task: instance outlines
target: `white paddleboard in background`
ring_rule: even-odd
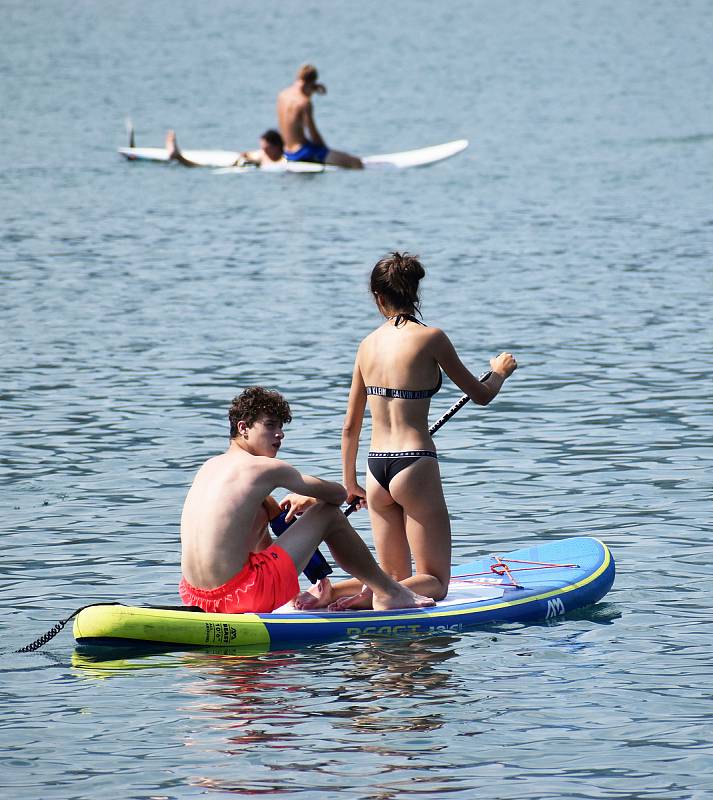
[[[240,155],[238,152],[221,150],[186,150],[182,152],[185,158],[199,166],[208,167],[227,167],[235,164]],[[117,151],[128,160],[136,161],[170,162],[168,152],[165,148],[151,147],[122,147]]]
[[[201,167],[213,167],[216,173],[248,173],[257,171],[256,165],[234,166],[240,154],[238,152],[217,150],[186,150],[181,152],[188,160]],[[149,147],[123,147],[117,151],[128,160],[171,163],[166,148]],[[284,172],[307,173],[323,172],[325,168],[322,164],[303,162],[289,162],[285,160],[260,167],[260,172],[286,173]]]
[[[361,159],[366,169],[401,169],[429,165],[449,158],[465,150],[469,144],[467,139],[462,139],[438,145],[406,151],[388,154],[367,156]]]
[[[331,168],[319,163],[307,162],[290,162],[284,159],[278,162],[272,162],[261,165],[259,169],[254,165],[226,167],[212,170],[216,174],[237,174],[249,172],[272,173],[320,173]]]
[[[364,168],[372,170],[390,170],[424,166],[430,165],[454,156],[466,149],[469,144],[468,140],[462,139],[429,147],[387,154],[367,156],[362,158]],[[285,160],[272,165],[268,168],[262,167],[260,171],[283,172],[315,172],[339,170],[341,168],[331,165],[324,165],[307,162],[289,162]],[[245,172],[245,168],[239,167],[215,169],[216,173],[225,174]]]
[[[251,166],[234,166],[239,156],[239,152],[220,150],[185,150],[182,155],[199,166],[214,167],[219,174],[232,174],[249,172],[296,173],[332,171],[340,168],[329,165],[325,165],[308,162],[294,162],[282,161],[262,167],[258,170]],[[362,159],[365,169],[402,169],[430,165],[454,156],[466,149],[468,145],[468,140],[462,139],[429,147],[387,154],[367,156]],[[168,151],[164,148],[152,148],[122,147],[117,151],[128,160],[137,161],[169,162]]]

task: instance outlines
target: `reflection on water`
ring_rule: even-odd
[[[369,754],[395,767],[411,748],[401,736],[418,737],[421,757],[442,747],[428,744],[428,734],[443,726],[442,713],[434,707],[432,714],[423,706],[435,706],[438,697],[458,690],[446,665],[456,654],[448,639],[407,642],[366,642],[318,648],[305,657],[301,652],[272,653],[259,659],[239,662],[228,659],[204,661],[201,667],[203,681],[191,683],[187,691],[197,699],[186,708],[201,730],[209,728],[222,739],[221,749],[234,757],[251,757],[257,744],[277,776],[288,772],[292,782],[304,779],[311,787],[318,772],[317,783],[353,769],[346,766],[352,759]],[[238,793],[284,789],[284,777],[271,781],[248,777],[236,784],[234,777],[226,781],[217,775],[202,775],[193,781],[197,785]],[[200,747],[205,741],[191,739],[187,744]],[[324,729],[330,730],[325,744]]]
[[[412,752],[435,756],[445,745],[428,740],[429,735],[443,727],[449,701],[463,690],[460,679],[449,669],[449,662],[457,658],[457,637],[438,636],[412,640],[379,639],[315,646],[302,650],[219,650],[183,653],[137,655],[133,657],[106,659],[74,653],[71,664],[82,676],[102,679],[120,676],[135,670],[187,671],[191,678],[181,681],[180,692],[185,701],[179,707],[189,718],[184,746],[235,757],[252,759],[258,747],[262,759],[280,759],[271,765],[271,771],[320,772],[327,776],[340,773],[351,758],[368,754],[393,765],[392,769]],[[189,778],[193,786],[246,794],[280,790],[283,780],[246,776],[236,783],[233,769],[229,780],[210,773]],[[288,758],[286,767],[283,755],[306,747],[315,760]],[[324,727],[331,731],[325,749]],[[398,794],[386,791],[378,797],[394,797]]]
[[[104,679],[136,670],[155,669],[172,669],[195,665],[201,665],[211,658],[242,660],[267,653],[268,649],[264,644],[237,648],[206,648],[188,653],[176,652],[174,648],[158,646],[154,649],[143,645],[134,649],[127,647],[109,647],[77,648],[72,652],[71,663],[84,676]]]

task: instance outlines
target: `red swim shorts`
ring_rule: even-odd
[[[275,543],[263,551],[249,554],[247,562],[241,571],[222,586],[212,589],[193,588],[183,577],[179,585],[179,593],[184,604],[198,606],[207,612],[228,613],[267,613],[283,605],[293,598],[299,591],[298,575],[294,564],[287,552]]]

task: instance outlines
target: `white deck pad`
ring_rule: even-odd
[[[505,590],[501,578],[469,580],[465,579],[452,578],[449,585],[449,592],[446,598],[436,603],[435,609],[443,609],[458,606],[464,603],[471,603],[503,597]],[[297,613],[294,607],[289,603],[277,609],[272,613]],[[325,609],[315,609],[316,612],[323,612]],[[344,613],[354,614],[351,609]]]

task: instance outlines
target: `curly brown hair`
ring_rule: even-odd
[[[238,422],[242,420],[250,427],[262,416],[276,417],[284,424],[292,421],[291,411],[288,403],[280,393],[257,386],[247,388],[239,395],[234,398],[228,412],[228,416],[230,423],[230,439],[235,438],[238,434]]]

